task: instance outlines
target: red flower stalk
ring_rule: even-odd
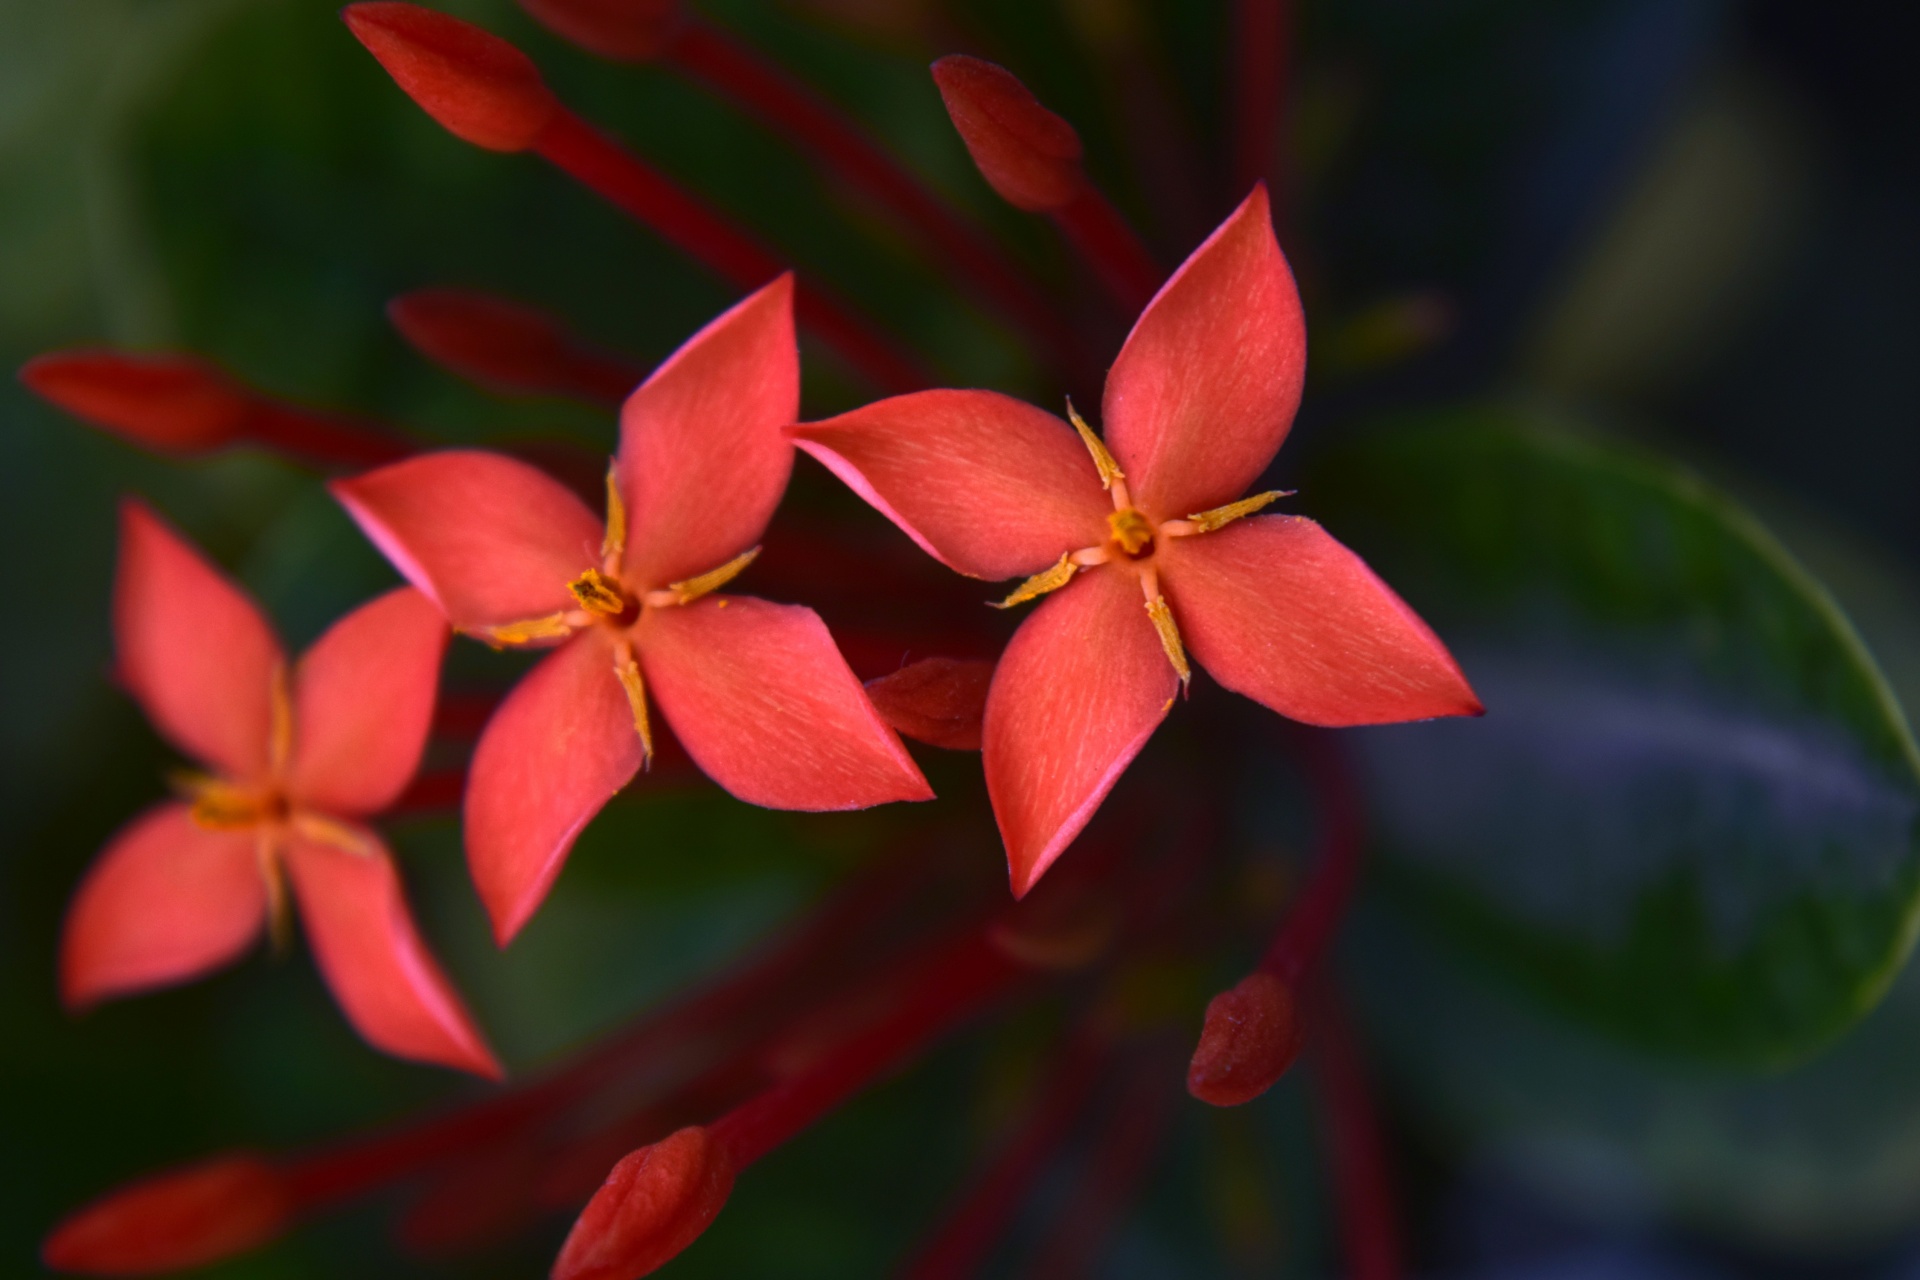
[[[428,727],[446,630],[430,603],[411,590],[393,591],[341,619],[292,667],[254,603],[146,508],[130,501],[123,507],[120,562],[114,601],[120,677],[163,735],[206,768],[179,780],[185,799],[151,808],[115,837],[81,882],[66,920],[61,959],[62,996],[72,1008],[197,977],[234,959],[269,925],[282,937],[289,922],[289,889],[330,989],[362,1037],[391,1054],[498,1078],[501,1069],[414,927],[391,856],[365,821],[400,796],[417,765]]]
[[[500,38],[450,16],[393,0],[364,0],[342,10],[347,26],[407,93],[438,122],[461,139],[501,152],[532,150],[741,289],[758,288],[784,270],[780,259],[718,214],[562,106],[521,51]],[[802,323],[860,373],[884,389],[899,390],[925,385],[930,380],[888,337],[824,294],[810,291],[798,301]]]
[[[624,360],[580,342],[549,314],[518,302],[476,291],[434,287],[401,295],[388,302],[387,315],[397,330],[422,355],[466,379],[491,390],[512,395],[555,395],[600,404],[618,404],[640,380],[642,373]]]
[[[1385,1142],[1371,1097],[1360,1044],[1332,989],[1323,985],[1315,1002],[1316,1063],[1324,1105],[1327,1152],[1331,1166],[1347,1273],[1355,1280],[1397,1280],[1403,1274],[1397,1206]]]
[[[1234,9],[1234,133],[1233,176],[1236,188],[1244,189],[1260,181],[1272,182],[1276,173],[1275,140],[1281,136],[1281,114],[1285,97],[1291,14],[1290,0],[1237,0]]]
[[[1284,438],[1299,400],[1305,361],[1304,320],[1291,276],[1272,233],[1264,189],[1257,189],[1172,277],[1140,316],[1109,374],[1104,397],[1105,443],[1075,416],[1074,424],[992,392],[940,390],[902,396],[792,430],[796,440],[940,561],[972,577],[1032,575],[1003,605],[1048,597],[1013,637],[995,672],[984,717],[984,768],[1017,894],[1027,891],[1071,842],[1170,709],[1189,677],[1188,647],[1220,683],[1298,721],[1333,727],[1480,713],[1481,707],[1443,644],[1353,553],[1304,517],[1256,515],[1281,493],[1239,497],[1264,471]]]
[[[1025,211],[1048,214],[1124,311],[1136,311],[1147,302],[1165,276],[1123,216],[1085,175],[1079,136],[1070,124],[1041,105],[1028,88],[1005,67],[964,55],[951,55],[935,61],[931,70],[948,112],[983,177],[1009,203]]]
[[[69,1215],[50,1232],[42,1248],[42,1261],[51,1270],[94,1276],[141,1276],[198,1268],[259,1246],[278,1235],[291,1213],[291,1196],[278,1170],[256,1156],[235,1152],[129,1184]]]
[[[651,697],[696,765],[736,797],[771,808],[847,809],[932,796],[923,778],[852,675],[820,619],[811,610],[718,592],[749,565],[788,480],[793,448],[782,430],[797,414],[799,383],[790,276],[782,276],[705,327],[635,390],[623,407],[621,449],[609,473],[604,525],[569,491],[528,465],[472,449],[430,454],[334,485],[334,493],[388,558],[464,632],[500,647],[558,647],[516,687],[487,725],[473,757],[465,809],[466,848],[474,878],[502,944],[518,932],[543,899],[580,830],[651,755]]]
[[[407,444],[390,433],[364,423],[273,400],[240,383],[221,370],[192,356],[136,354],[103,349],[76,349],[39,355],[20,369],[21,380],[38,395],[80,419],[163,454],[193,455],[250,442],[325,468],[355,468],[381,464],[406,454]]]

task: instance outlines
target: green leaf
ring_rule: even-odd
[[[1897,703],[1854,631],[1822,588],[1747,513],[1693,476],[1643,451],[1577,434],[1523,408],[1478,408],[1439,415],[1373,436],[1330,460],[1311,485],[1312,509],[1391,581],[1452,646],[1490,711],[1484,719],[1363,731],[1352,735],[1367,776],[1390,880],[1472,954],[1551,1003],[1618,1038],[1660,1051],[1765,1065],[1789,1062],[1831,1039],[1879,1000],[1913,941],[1920,890],[1920,760]]]

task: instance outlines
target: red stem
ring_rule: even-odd
[[[1138,235],[1114,205],[1090,182],[1083,182],[1079,196],[1050,214],[1061,232],[1091,269],[1118,306],[1129,316],[1137,315],[1155,294],[1166,276]]]
[[[258,445],[293,456],[323,468],[366,469],[397,460],[413,452],[415,446],[398,435],[363,422],[274,400],[251,392],[242,436]]]
[[[1288,0],[1237,0],[1235,8],[1235,132],[1233,168],[1233,198],[1237,201],[1259,181],[1266,179],[1272,188],[1276,206],[1280,204],[1274,151],[1285,97],[1290,13]]]
[[[1322,824],[1321,853],[1306,891],[1281,927],[1258,966],[1292,988],[1326,949],[1343,916],[1357,880],[1366,838],[1362,803],[1349,766],[1335,745],[1323,740],[1311,743],[1304,756],[1319,802]]]
[[[893,214],[933,250],[935,261],[959,286],[989,304],[1052,354],[1056,363],[1071,370],[1088,363],[1065,318],[988,239],[870,139],[859,125],[773,64],[720,29],[694,18],[683,24],[664,55],[681,70],[745,108]]]
[[[564,107],[538,138],[534,150],[544,158],[741,289],[759,288],[787,268],[779,258],[709,207]],[[798,320],[863,375],[887,393],[898,393],[930,385],[932,378],[884,335],[817,290],[803,289],[795,296]]]
[[[1345,1258],[1351,1280],[1398,1280],[1403,1271],[1397,1208],[1383,1136],[1371,1097],[1362,1053],[1352,1027],[1331,987],[1323,987],[1316,1008],[1315,1041],[1327,1128],[1327,1139]]]

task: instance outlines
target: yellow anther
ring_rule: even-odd
[[[545,616],[494,626],[462,628],[463,632],[497,649],[513,647],[571,635],[575,628],[564,613],[555,613]]]
[[[236,831],[252,828],[269,817],[268,806],[259,792],[248,788],[239,787],[213,776],[189,770],[179,770],[171,776],[170,781],[175,791],[189,802],[192,821],[204,829],[215,831]]]
[[[1029,578],[1001,602],[990,602],[993,607],[1003,609],[1010,608],[1058,589],[1068,584],[1074,577],[1080,566],[1074,563],[1070,552],[1049,568]]]
[[[687,604],[722,587],[740,574],[757,558],[761,548],[756,546],[717,568],[690,579],[669,584],[668,592],[675,596],[679,604]]]
[[[302,838],[345,852],[362,856],[372,856],[376,847],[369,837],[351,825],[323,815],[309,812],[299,812],[294,815],[292,826]]]
[[[1136,556],[1153,542],[1153,526],[1144,514],[1135,508],[1128,507],[1112,512],[1107,517],[1112,538],[1129,557]]]
[[[1147,601],[1146,609],[1155,628],[1166,656],[1184,686],[1190,682],[1191,672],[1177,625],[1164,598],[1157,596]]]
[[[568,589],[584,610],[596,616],[617,619],[630,612],[633,606],[618,581],[599,570],[590,568],[568,584]]]
[[[643,753],[642,769],[649,768],[653,752],[644,681],[637,663],[629,649],[623,645],[616,652],[615,673],[622,685],[628,699],[636,733],[641,741]]]
[[[276,777],[283,774],[291,758],[294,734],[293,712],[286,663],[280,662],[275,664],[270,680],[270,730],[269,745],[271,770]]]
[[[1103,442],[1077,412],[1068,399],[1066,414],[1093,458],[1103,489],[1111,489],[1114,482],[1125,478],[1124,474]]]
[[[1201,533],[1211,532],[1243,518],[1254,514],[1280,498],[1290,496],[1295,491],[1268,491],[1203,512],[1189,515],[1188,519],[1194,527],[1194,532]]]
[[[627,534],[627,524],[624,503],[618,484],[617,462],[610,462],[606,480],[607,499],[606,504],[606,526],[602,548],[603,568],[608,572],[616,571],[623,557]]]

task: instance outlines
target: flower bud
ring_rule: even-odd
[[[1041,105],[1023,83],[1003,67],[971,56],[952,55],[936,60],[931,69],[949,114],[982,175],[1007,202],[1029,212],[1050,212],[1073,202],[1083,184],[1081,143],[1073,126]]]
[[[404,338],[424,356],[470,381],[505,394],[581,394],[618,401],[643,375],[613,359],[580,347],[555,318],[537,309],[483,293],[447,288],[421,289],[390,300],[387,316]]]
[[[214,367],[191,357],[172,355],[136,355],[104,350],[77,350],[44,354],[28,362],[20,371],[21,380],[38,395],[79,418],[160,452],[188,454],[207,451],[231,442],[242,433],[251,407],[247,393]]]
[[[594,54],[614,61],[644,61],[657,57],[685,20],[680,0],[519,0],[523,9],[552,32]]]
[[[994,666],[989,661],[929,657],[866,683],[866,692],[883,719],[898,732],[917,741],[948,749],[976,751],[981,748],[985,702]]]
[[[729,1155],[704,1127],[690,1126],[626,1156],[615,1166],[573,1226],[552,1271],[552,1280],[638,1280],[679,1254],[705,1231],[724,1205],[732,1188],[735,1172]]]
[[[1277,1082],[1296,1058],[1304,1039],[1293,994],[1286,984],[1271,974],[1257,971],[1209,1002],[1200,1041],[1190,1062],[1186,1085],[1191,1096],[1215,1106],[1236,1106],[1254,1100]]]
[[[148,1275],[199,1267],[246,1252],[278,1236],[290,1217],[293,1201],[285,1181],[271,1165],[251,1154],[233,1153],[163,1173],[119,1189],[72,1214],[55,1228],[42,1247],[42,1261],[52,1270],[98,1276]]]
[[[528,149],[561,108],[527,55],[499,37],[453,17],[406,3],[369,0],[347,6],[342,16],[352,32],[407,94],[440,124],[461,139],[491,150],[512,152]]]

